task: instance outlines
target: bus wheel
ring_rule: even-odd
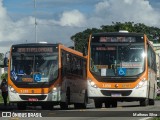
[[[155,103],[154,99],[149,99],[149,105],[155,105]]]
[[[87,105],[87,102],[83,103],[74,103],[74,108],[77,109],[86,109]]]
[[[75,109],[86,109],[87,105],[87,96],[85,95],[84,99],[84,103],[75,103],[74,106]]]
[[[45,104],[44,104],[41,106],[43,110],[52,110],[53,109],[53,105]]]
[[[82,103],[82,108],[85,109],[87,108],[87,103],[86,99],[88,98],[85,98],[85,100],[83,104]]]
[[[97,100],[94,100],[95,106],[95,108],[102,108],[102,102]]]
[[[147,106],[149,101],[148,99],[144,99],[140,101],[140,106]]]
[[[110,108],[111,103],[109,102],[111,101],[107,101],[106,103],[105,101],[105,108]]]
[[[61,102],[60,104],[60,108],[63,109],[68,109],[68,106],[70,102],[70,90],[68,86],[65,99],[65,102]]]
[[[84,98],[84,102],[82,104],[82,109],[86,109],[87,107],[88,99],[87,95],[88,97],[87,92],[86,90]]]
[[[17,108],[20,110],[25,110],[26,108],[26,104],[24,103],[17,103]]]
[[[117,101],[112,101],[111,103],[112,107],[117,107]]]
[[[77,109],[81,109],[82,108],[81,103],[74,103],[74,108]]]
[[[66,102],[62,102],[60,103],[60,107],[63,111],[64,110],[68,109],[68,104]]]
[[[155,105],[154,97],[155,95],[155,84],[154,87],[153,99],[149,99],[149,105]]]

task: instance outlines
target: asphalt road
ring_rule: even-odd
[[[3,116],[5,116],[7,111],[12,117],[13,118],[6,117],[0,118],[1,119],[6,119],[6,120],[10,119],[12,120],[16,118],[16,120],[22,119],[25,120],[25,119],[28,120],[27,116],[28,117],[31,117],[28,119],[32,119],[35,120],[35,119],[39,120],[52,119],[54,118],[54,120],[64,120],[62,119],[69,120],[98,120],[107,120],[105,119],[113,120],[117,119],[118,120],[142,120],[153,119],[153,117],[160,116],[160,101],[156,101],[154,106],[149,106],[143,107],[139,106],[139,102],[118,102],[118,107],[116,108],[106,108],[104,107],[96,110],[93,103],[87,105],[87,109],[74,109],[74,105],[70,105],[68,110],[61,110],[59,106],[54,106],[54,109],[52,110],[42,110],[40,106],[29,106],[28,105],[27,110],[17,110],[16,106],[11,106],[5,107],[2,105],[0,105],[0,116],[2,116],[2,112],[3,112]]]

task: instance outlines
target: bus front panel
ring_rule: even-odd
[[[56,93],[56,95],[54,95],[55,91],[59,91],[56,89],[57,90],[52,90],[53,85],[56,81],[58,78],[58,46],[30,46],[24,45],[26,46],[12,46],[11,53],[10,63],[9,72],[9,82],[8,80],[9,88],[9,98],[11,102],[22,101],[51,101],[59,99],[59,97],[55,98],[59,93]]]
[[[123,35],[117,34],[119,35],[106,35],[100,36],[96,35],[91,37],[90,44],[89,59],[88,80],[88,93],[90,98],[103,97],[124,98],[122,97],[131,98],[145,98],[147,95],[147,89],[148,83],[147,85],[148,74],[146,71],[146,52],[145,48],[144,37],[143,35],[136,36],[125,34],[127,35]]]

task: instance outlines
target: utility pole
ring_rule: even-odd
[[[36,0],[34,0],[34,4],[35,14],[35,41],[37,44],[37,26],[36,13]]]

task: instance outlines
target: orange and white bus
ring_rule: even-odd
[[[97,108],[101,108],[103,103],[105,104],[105,107],[117,107],[117,101],[139,101],[141,106],[154,105],[154,100],[156,96],[157,81],[156,76],[156,55],[153,48],[145,34],[136,33],[120,32],[116,32],[114,33],[97,33],[90,35],[88,46],[88,55],[87,70],[88,92],[88,98],[94,99],[95,107]]]
[[[10,52],[8,67],[8,80],[9,102],[12,103],[17,103],[18,109],[26,109],[26,105],[40,105],[44,109],[52,109],[54,105],[58,105],[59,104],[62,109],[67,109],[69,104],[74,104],[76,108],[85,108],[87,100],[87,91],[86,70],[86,66],[87,62],[85,57],[83,57],[83,54],[72,49],[64,46],[60,44],[36,43],[30,43],[26,44],[22,44],[12,45]]]

